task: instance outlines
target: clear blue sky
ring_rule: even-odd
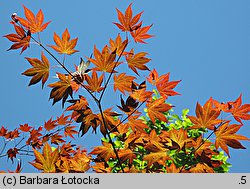
[[[46,30],[41,36],[45,44],[53,44],[53,34],[55,30],[60,36],[67,26],[72,37],[79,37],[77,48],[81,52],[66,58],[68,62],[78,63],[81,56],[88,56],[92,53],[94,44],[101,48],[108,42],[109,38],[114,38],[119,30],[111,23],[117,20],[115,7],[123,11],[133,1],[133,12],[137,13],[144,9],[143,19],[145,24],[154,24],[150,33],[157,37],[147,40],[148,45],[137,45],[136,49],[148,52],[152,60],[149,64],[149,68],[156,68],[162,74],[171,72],[171,79],[176,80],[182,79],[176,90],[183,95],[170,98],[170,102],[176,106],[175,110],[178,114],[183,108],[190,108],[190,115],[194,115],[195,105],[198,100],[202,105],[210,96],[220,101],[231,101],[236,99],[241,92],[243,96],[243,103],[250,103],[250,81],[249,77],[250,63],[250,1],[246,0],[237,1],[233,0],[181,0],[177,1],[167,0],[159,0],[117,1],[113,0],[85,1],[76,0],[66,1],[57,0],[51,1],[43,1],[14,0],[0,2],[0,13],[1,23],[0,36],[14,32],[12,26],[8,23],[13,12],[23,16],[22,3],[36,13],[41,7],[45,16],[45,21],[53,20]],[[1,80],[0,107],[0,124],[8,128],[14,128],[25,123],[36,126],[42,125],[44,121],[62,114],[61,104],[59,103],[52,107],[52,103],[48,101],[50,89],[41,90],[41,85],[27,87],[30,78],[20,75],[30,66],[24,57],[40,57],[40,49],[36,46],[19,56],[19,51],[5,51],[12,45],[7,39],[0,37],[0,75]],[[229,161],[233,166],[229,172],[250,172],[250,142],[242,142],[247,150],[238,150],[230,149],[231,157]],[[99,135],[89,133],[84,137],[78,140],[88,149],[98,144]],[[250,122],[246,122],[240,133],[250,137]],[[106,99],[106,104],[113,102],[114,93]],[[28,164],[23,171],[35,171]],[[1,168],[7,159],[0,159]]]

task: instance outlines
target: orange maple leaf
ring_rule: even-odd
[[[220,111],[212,107],[212,102],[211,97],[205,104],[203,107],[198,103],[197,102],[196,109],[196,117],[194,116],[188,116],[188,117],[194,125],[191,127],[189,128],[193,129],[197,129],[201,128],[205,129],[206,128],[210,130],[214,130],[215,126],[216,125],[222,122],[222,120],[217,119],[220,114]]]
[[[21,25],[23,25],[26,29],[31,31],[31,33],[35,33],[40,32],[47,28],[48,24],[52,21],[47,22],[43,24],[44,20],[44,15],[41,9],[39,11],[36,15],[36,17],[32,11],[23,5],[25,15],[26,19],[24,19],[20,17],[16,16],[17,21],[19,21]]]
[[[32,127],[30,126],[26,123],[27,124],[21,125],[20,124],[19,130],[23,132],[29,132]],[[0,132],[1,133],[1,130]],[[1,134],[0,135],[1,137]]]
[[[155,129],[151,130],[151,131],[149,135],[144,132],[140,137],[140,139],[142,139],[145,143],[146,141],[145,148],[145,149],[151,152],[156,152],[163,151],[165,152],[167,150],[161,142],[161,138],[158,136]]]
[[[176,85],[182,80],[174,81],[169,82],[170,73],[165,74],[160,76],[159,78],[158,73],[154,68],[150,73],[148,78],[147,79],[152,85],[156,85],[157,89],[162,97],[166,99],[170,96],[179,95],[179,94],[172,89],[176,87]]]
[[[157,162],[164,165],[166,164],[165,162],[166,160],[170,160],[172,159],[168,156],[166,151],[161,151],[157,152],[153,152],[149,154],[144,156],[143,160],[148,162],[148,167],[150,167],[153,163]]]
[[[126,162],[128,160],[129,165],[132,165],[134,159],[136,159],[136,154],[130,149],[120,149],[118,152],[118,153],[121,163]]]
[[[147,43],[143,40],[153,37],[153,35],[147,34],[148,30],[152,27],[152,23],[151,25],[143,27],[139,27],[139,28],[131,32],[132,37],[133,37],[135,42],[142,43],[146,44]]]
[[[150,70],[149,77],[147,77],[147,79],[152,85],[156,85],[158,83],[160,83],[158,82],[162,79],[160,77],[159,79],[158,72],[155,70],[157,69],[153,69],[151,72]]]
[[[129,95],[134,99],[140,101],[138,102],[143,102],[151,98],[151,97],[153,93],[154,92],[148,91],[146,91],[145,87],[144,89],[140,89],[135,91],[134,90],[132,94]]]
[[[72,103],[73,103],[73,104],[69,106],[66,110],[66,111],[75,110],[79,110],[86,109],[88,106],[89,105],[87,99],[84,97],[80,95],[79,94],[79,99],[75,100],[71,100],[68,102]]]
[[[96,65],[96,68],[93,68],[97,71],[100,71],[107,72],[111,73],[114,67],[119,65],[120,64],[119,62],[115,62],[116,54],[116,50],[111,52],[106,44],[102,50],[102,52],[100,52],[94,45],[94,55],[95,59],[91,58],[89,59],[92,63]]]
[[[95,70],[92,71],[92,76],[90,77],[89,75],[85,75],[85,78],[88,84],[89,85],[85,85],[87,89],[88,89],[92,92],[98,92],[98,93],[102,91],[104,88],[105,87],[101,87],[103,81],[104,75],[103,73],[98,79],[98,76]]]
[[[77,134],[79,133],[75,130],[73,130],[77,127],[75,126],[67,126],[64,131],[64,136],[67,137],[68,136],[74,139],[74,136],[72,135]]]
[[[62,139],[63,137],[63,136],[57,133],[55,135],[54,133],[51,137],[51,143],[54,144],[58,145],[59,143],[63,143],[66,141]]]
[[[10,131],[5,134],[4,137],[8,140],[12,140],[19,137],[20,133],[19,133],[18,129],[13,130],[15,131]]]
[[[138,87],[138,84],[132,81],[131,90],[132,88],[132,94],[129,95],[133,98],[133,99],[138,101],[140,102],[144,102],[149,99],[150,99],[153,93],[154,92],[148,91],[146,91],[146,81],[143,81]]]
[[[148,128],[148,125],[144,123],[144,121],[140,119],[138,119],[139,117],[139,115],[134,115],[136,116],[131,116],[128,118],[128,122],[125,124],[128,125],[134,132],[136,131],[140,131],[138,132],[144,133],[146,128]]]
[[[111,52],[116,52],[116,55],[119,56],[126,54],[124,52],[124,51],[128,43],[128,39],[127,39],[123,41],[122,40],[121,36],[120,35],[119,33],[115,40],[110,39],[109,44],[110,42],[110,46],[109,48]]]
[[[96,173],[111,173],[112,172],[112,168],[108,166],[107,166],[105,162],[96,162],[95,165],[92,166],[92,167]]]
[[[170,163],[172,164],[168,167],[166,165],[166,172],[169,173],[179,173],[180,172],[180,168],[179,167],[178,169],[174,163]]]
[[[91,158],[84,153],[78,153],[71,159],[70,160],[70,166],[72,167],[71,169],[75,172],[79,173],[83,173],[87,171],[90,167],[90,162]]]
[[[44,85],[44,84],[47,80],[49,76],[50,66],[48,59],[45,56],[43,52],[42,52],[41,56],[41,60],[40,60],[36,58],[26,58],[28,61],[33,67],[28,69],[24,72],[22,74],[27,76],[31,76],[33,78],[30,81],[29,86],[37,83],[42,80],[42,89]]]
[[[57,126],[56,121],[57,120],[52,120],[52,118],[49,119],[49,120],[44,123],[44,128],[48,131],[52,130]]]
[[[138,23],[143,12],[141,12],[133,17],[133,13],[131,8],[132,4],[132,2],[127,8],[124,15],[119,9],[115,9],[117,10],[118,17],[118,21],[119,19],[120,23],[114,23],[117,27],[123,31],[131,31],[135,30],[139,27],[141,26],[142,22]]]
[[[103,146],[99,146],[95,147],[93,151],[91,152],[90,153],[90,154],[97,155],[106,161],[106,162],[110,160],[110,158],[115,158],[116,156],[114,152],[113,148],[111,144],[106,142],[102,142]]]
[[[12,22],[11,22],[14,26],[16,33],[14,34],[10,34],[3,36],[5,37],[12,42],[14,42],[14,44],[7,50],[13,50],[17,49],[22,48],[21,52],[20,54],[30,46],[30,39],[31,37],[29,32],[27,35],[23,28],[19,26]]]
[[[205,163],[199,163],[194,167],[192,167],[189,171],[192,173],[214,173],[214,170]]]
[[[226,109],[226,112],[230,112],[232,114],[236,121],[237,121],[242,124],[243,124],[241,120],[241,119],[244,120],[250,120],[250,104],[243,104],[242,106],[242,94],[236,99],[237,100],[233,102],[229,102],[229,107],[227,111]]]
[[[0,130],[0,136],[5,136],[8,131],[3,125]]]
[[[59,125],[67,125],[71,123],[73,122],[70,120],[69,121],[70,115],[66,116],[63,114],[59,117],[57,117],[56,121],[58,126]]]
[[[51,146],[47,143],[45,143],[42,154],[40,152],[33,148],[34,153],[36,160],[35,158],[34,162],[29,163],[31,164],[36,168],[39,170],[43,170],[43,172],[48,173],[52,173],[56,172],[56,168],[55,164],[57,161],[59,157],[59,153],[57,147],[53,152]]]
[[[96,129],[100,123],[98,115],[94,114],[91,109],[86,109],[88,110],[84,111],[83,115],[81,115],[78,117],[83,119],[81,121],[82,123],[80,127],[79,132],[79,133],[82,132],[81,136],[83,136],[88,131],[90,127],[92,127],[94,132],[96,133]]]
[[[169,81],[170,72],[166,74],[162,75],[156,83],[156,87],[162,97],[166,99],[169,97],[167,96],[172,96],[179,95],[179,93],[177,93],[177,92],[173,90],[181,80],[175,81]]]
[[[212,154],[213,153],[214,153],[212,149],[210,148],[212,144],[210,141],[204,141],[204,140],[201,135],[195,142],[195,145],[193,146],[195,150],[195,157],[200,156],[202,156],[202,153],[207,151],[208,152]]]
[[[58,77],[59,77],[60,81],[47,85],[52,88],[50,95],[50,99],[53,99],[53,105],[57,102],[61,100],[62,98],[62,104],[64,107],[64,104],[66,101],[69,95],[72,96],[71,78],[71,77],[69,74],[68,76],[60,73],[57,73]]]
[[[133,76],[126,75],[126,73],[122,73],[117,76],[115,73],[114,78],[114,91],[118,90],[117,89],[123,93],[125,96],[125,91],[131,92],[132,91],[131,86],[133,80],[137,78]]]
[[[153,101],[149,102],[146,104],[147,108],[147,110],[149,117],[154,124],[157,118],[158,119],[162,121],[166,122],[168,121],[166,117],[163,113],[164,113],[171,109],[172,107],[172,106],[165,103],[165,99],[164,98],[160,98]]]
[[[185,144],[192,142],[194,141],[190,138],[188,138],[187,131],[188,130],[185,130],[182,128],[178,130],[174,129],[173,129],[169,131],[169,138],[179,146],[179,149],[182,149],[183,148]]]
[[[234,134],[243,126],[235,124],[229,125],[229,121],[227,121],[218,128],[215,132],[216,137],[215,144],[216,149],[218,149],[220,147],[226,152],[229,157],[230,157],[229,153],[228,146],[237,149],[245,149],[245,147],[241,145],[241,143],[237,140],[250,140],[250,139],[244,136],[238,134]]]
[[[16,155],[19,154],[19,150],[18,149],[14,147],[15,148],[11,148],[7,151],[8,159],[12,159],[11,160],[13,164],[13,159],[16,158]]]
[[[79,38],[75,38],[71,40],[70,39],[70,35],[67,28],[66,28],[62,35],[62,40],[54,31],[54,41],[56,44],[56,46],[52,45],[48,45],[56,51],[61,54],[66,54],[70,55],[76,52],[78,52],[79,51],[74,49],[77,43],[78,39]]]
[[[139,75],[137,71],[137,69],[142,70],[149,70],[149,69],[145,64],[149,62],[151,59],[144,57],[148,54],[144,52],[142,52],[135,54],[134,53],[134,49],[132,48],[130,52],[126,55],[126,60],[128,64],[128,67],[134,71],[137,75]]]

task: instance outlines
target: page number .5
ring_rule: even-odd
[[[241,182],[238,184],[246,184],[247,183],[246,176],[241,176]]]

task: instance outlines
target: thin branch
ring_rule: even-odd
[[[113,73],[114,73],[115,69],[116,68],[119,61],[122,56],[122,55],[126,48],[128,44],[127,42],[126,44],[122,50],[113,68],[112,67],[112,71],[111,71],[107,80],[104,86],[104,88],[100,96],[99,101],[101,102],[102,99],[105,91],[110,80]]]
[[[83,85],[82,82],[79,81],[78,78],[73,75],[70,71],[71,70],[66,69],[68,68],[64,66],[64,63],[62,63],[47,49],[41,42],[37,40],[30,34],[31,39],[34,41],[48,53],[62,68],[73,78],[89,93],[96,102],[98,99]],[[22,25],[18,22],[15,22],[26,32],[26,36],[27,35],[30,33],[24,29]],[[40,41],[40,38],[39,39]]]
[[[108,134],[108,129],[107,124],[104,117],[102,107],[100,102],[98,102],[98,107],[100,111],[104,126],[108,136],[110,143],[112,146],[115,154],[118,161],[118,163],[123,173],[124,173],[124,168],[123,170],[122,164],[119,157],[117,150],[116,150],[114,142],[113,142],[111,137],[109,133]]]

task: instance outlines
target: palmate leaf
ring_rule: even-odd
[[[127,63],[129,68],[133,70],[137,75],[139,75],[137,69],[142,70],[148,70],[149,72],[149,68],[144,65],[149,62],[151,59],[144,57],[148,54],[144,52],[141,52],[136,54],[134,53],[134,49],[130,49],[132,50],[128,53],[127,52],[126,59]]]
[[[136,159],[136,154],[130,149],[120,149],[118,153],[120,160],[122,163],[128,160],[129,165],[132,165],[134,159]]]
[[[50,99],[53,99],[53,105],[57,102],[61,100],[62,100],[62,104],[64,107],[64,104],[66,101],[69,95],[72,97],[73,89],[72,91],[71,83],[72,77],[70,75],[66,75],[59,73],[57,73],[58,77],[59,77],[60,81],[47,85],[52,88],[50,95]]]
[[[138,43],[142,43],[146,44],[147,43],[143,40],[153,37],[153,35],[147,34],[148,30],[152,27],[152,23],[151,25],[143,27],[139,27],[139,28],[131,32],[132,37],[133,37],[135,42]]]
[[[116,48],[114,51],[110,51],[107,45],[102,49],[102,52],[100,52],[94,45],[94,58],[89,58],[89,62],[90,60],[96,67],[97,68],[93,68],[97,71],[101,71],[111,73],[114,67],[119,65],[121,63],[119,62],[115,62],[116,54]]]
[[[114,23],[117,27],[123,31],[131,31],[135,30],[141,26],[142,22],[138,23],[143,12],[141,12],[133,17],[133,14],[131,6],[132,6],[132,2],[127,8],[124,14],[119,10],[117,8],[118,20],[121,22],[119,23]]]
[[[12,34],[5,35],[4,37],[5,37],[12,42],[14,42],[14,44],[7,50],[13,50],[17,49],[22,48],[21,52],[20,54],[30,46],[30,40],[31,36],[30,35],[30,31],[27,35],[23,28],[17,25],[13,22],[11,22],[14,26],[16,33]]]
[[[107,162],[110,158],[115,158],[116,156],[114,152],[113,148],[111,144],[106,142],[102,142],[103,146],[99,146],[95,147],[93,151],[91,152],[90,153],[90,154],[97,155],[103,159]]]
[[[101,87],[101,86],[103,82],[104,74],[102,74],[99,78],[95,70],[92,71],[92,76],[90,77],[89,75],[85,75],[86,81],[88,85],[85,85],[87,89],[88,89],[92,92],[98,92],[98,93],[102,91],[104,88],[105,87]]]
[[[74,172],[81,173],[83,173],[87,171],[90,167],[90,162],[91,158],[84,153],[77,153],[74,157],[70,159],[70,164]]]
[[[180,94],[173,90],[181,80],[175,81],[169,81],[170,73],[165,74],[160,76],[158,76],[158,73],[154,68],[150,73],[148,78],[147,79],[151,84],[156,86],[161,96],[166,99],[170,96],[178,95]]]
[[[59,157],[59,153],[57,147],[52,153],[52,149],[51,146],[47,143],[45,143],[42,154],[38,151],[35,149],[33,149],[34,153],[36,159],[32,162],[29,164],[31,164],[36,168],[39,170],[41,170],[46,173],[52,173],[56,172],[56,169],[55,164]]]
[[[25,15],[26,19],[22,18],[17,16],[16,18],[20,23],[23,26],[28,30],[30,30],[32,34],[33,33],[42,32],[43,30],[47,28],[48,24],[52,21],[47,22],[43,24],[44,20],[44,15],[41,9],[39,11],[36,15],[36,17],[32,11],[23,5]]]
[[[165,165],[165,161],[167,160],[171,160],[172,159],[168,156],[166,151],[161,151],[157,152],[153,152],[149,154],[144,156],[143,160],[148,162],[148,167],[150,167],[153,163],[157,162],[163,165]]]
[[[237,121],[242,124],[243,124],[241,120],[250,120],[250,104],[243,104],[242,106],[242,93],[236,100],[235,102],[229,102],[229,107],[227,111],[231,113],[235,119]]]
[[[78,52],[79,51],[74,49],[77,43],[78,39],[79,38],[75,38],[71,40],[70,39],[70,35],[67,28],[66,28],[62,35],[62,40],[55,32],[54,35],[54,42],[56,43],[56,47],[55,45],[48,45],[60,54],[66,54],[70,55],[76,52]]]
[[[116,39],[114,40],[110,39],[109,44],[110,44],[109,48],[111,52],[116,52],[116,55],[119,56],[126,54],[124,52],[124,51],[128,43],[128,39],[127,39],[123,41],[122,40],[121,36],[119,35],[121,34],[118,34]]]
[[[167,122],[168,121],[166,117],[163,113],[164,113],[171,109],[172,107],[172,106],[165,103],[165,99],[164,98],[160,98],[154,101],[152,101],[146,104],[149,117],[154,124],[157,118],[158,119],[161,121]]]
[[[123,93],[125,96],[125,91],[130,92],[132,91],[131,86],[132,82],[136,77],[128,75],[125,74],[127,73],[122,73],[118,75],[114,74],[114,91],[118,90],[117,89]]]
[[[215,142],[215,146],[217,150],[220,147],[226,152],[229,157],[230,157],[229,153],[228,146],[237,149],[245,149],[245,147],[241,145],[241,143],[237,140],[250,140],[250,139],[244,136],[235,133],[243,126],[235,124],[229,125],[229,120],[222,125],[220,126],[218,130],[215,131],[216,138]]]
[[[214,170],[205,163],[199,163],[194,167],[192,167],[189,171],[192,173],[214,173]]]
[[[188,116],[188,117],[194,125],[190,128],[193,129],[197,129],[201,128],[205,129],[206,128],[212,130],[214,130],[215,126],[216,125],[222,122],[222,120],[216,118],[218,118],[220,114],[220,111],[216,109],[213,108],[212,103],[212,99],[210,98],[205,104],[203,107],[198,103],[197,102],[196,109],[196,117],[194,116]]]
[[[32,77],[32,79],[30,81],[29,86],[37,83],[42,80],[42,89],[49,76],[50,66],[48,59],[45,56],[43,52],[42,52],[41,56],[41,60],[40,60],[36,58],[26,58],[28,61],[33,67],[34,68],[31,68],[22,73],[24,75]]]
[[[174,129],[170,130],[169,133],[169,138],[174,142],[177,144],[178,144],[178,148],[181,149],[188,143],[192,143],[193,141],[192,139],[188,137],[187,130],[185,130],[182,128],[178,130]]]

